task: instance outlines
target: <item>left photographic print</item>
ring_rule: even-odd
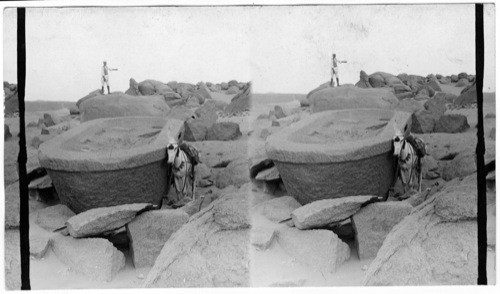
[[[29,282],[32,290],[77,289],[191,287],[249,287],[249,243],[250,225],[247,200],[251,187],[248,166],[247,146],[251,127],[248,121],[251,93],[249,54],[249,7],[34,7],[25,9],[26,75],[24,112],[27,161],[25,178],[19,176],[20,106],[18,96],[17,8],[4,8],[3,13],[4,150],[4,240],[5,290],[21,290],[20,221],[20,186],[28,185],[29,227]]]

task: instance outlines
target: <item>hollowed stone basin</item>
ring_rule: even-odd
[[[182,121],[160,117],[121,117],[98,119],[86,122],[40,145],[39,152],[39,162],[48,172],[62,202],[77,213],[93,208],[133,203],[149,203],[160,205],[163,196],[167,191],[167,167],[164,161],[166,154],[166,147],[171,137],[177,136],[182,125]]]
[[[287,191],[303,205],[317,200],[359,195],[377,195],[382,196],[386,194],[392,183],[395,171],[393,166],[392,145],[392,139],[394,135],[394,125],[401,129],[411,122],[409,113],[382,109],[349,109],[325,111],[314,114],[268,137],[266,144],[266,151],[269,158],[273,160],[279,171]]]

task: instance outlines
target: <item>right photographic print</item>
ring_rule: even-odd
[[[483,4],[484,50],[484,72],[479,73],[476,65],[477,7],[473,4],[420,5],[350,5],[272,6],[255,7],[251,25],[252,108],[248,117],[251,130],[248,151],[251,163],[250,174],[253,184],[250,212],[251,221],[250,278],[253,287],[477,285],[482,265],[486,261],[487,285],[496,285],[496,212],[495,155],[496,122],[495,37],[495,4]],[[478,165],[476,150],[481,120],[484,126],[484,172],[486,176],[486,241],[478,246]],[[478,90],[482,85],[483,117],[478,117]],[[481,260],[481,245],[486,252]]]

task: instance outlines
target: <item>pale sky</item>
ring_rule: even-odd
[[[336,52],[338,59],[349,63],[340,65],[340,83],[357,83],[361,69],[370,74],[376,71],[425,75],[431,73],[447,75],[465,72],[475,75],[475,57],[474,4],[447,4],[443,5],[369,5],[232,7],[92,8],[27,8],[27,78],[26,99],[75,101],[100,87],[100,67],[105,59],[110,67],[120,69],[111,73],[111,91],[126,91],[131,77],[139,82],[145,79],[154,79],[166,82],[173,80],[194,83],[201,81],[220,82],[232,79],[253,82],[253,92],[305,93],[331,78],[329,72],[331,53]],[[12,83],[16,80],[15,9],[6,9],[4,13],[4,79]],[[486,9],[485,22],[486,47],[485,92],[495,91],[494,6],[489,4]]]
[[[475,9],[473,4],[447,5],[370,5],[289,7],[285,9],[281,7],[267,7],[259,9],[254,22],[259,24],[252,32],[252,77],[255,82],[255,92],[277,91],[292,93],[307,92],[330,79],[330,63],[332,53],[336,53],[338,60],[344,60],[348,63],[339,65],[340,83],[357,83],[361,69],[369,74],[379,71],[387,72],[396,75],[400,73],[416,74],[425,76],[430,73],[448,75],[457,74],[463,71],[475,75]],[[494,35],[494,7],[490,4],[485,17],[486,60],[485,65],[485,91],[494,91],[495,82]]]

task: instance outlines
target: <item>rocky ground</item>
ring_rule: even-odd
[[[477,250],[472,244],[475,239],[475,169],[474,154],[476,139],[477,109],[466,92],[474,85],[474,77],[463,73],[451,77],[394,75],[378,72],[371,75],[362,72],[356,85],[341,86],[338,92],[323,85],[307,94],[250,94],[250,84],[233,81],[218,84],[204,83],[194,84],[148,80],[138,83],[131,78],[129,90],[105,95],[95,91],[75,103],[30,103],[26,114],[27,168],[36,179],[30,183],[30,244],[32,289],[57,289],[167,287],[268,287],[454,284],[473,284]],[[38,147],[44,142],[93,118],[131,115],[166,116],[184,120],[184,139],[199,150],[202,163],[197,166],[197,200],[176,209],[169,205],[174,196],[170,192],[160,208],[140,203],[93,209],[76,214],[60,202],[49,176],[44,175],[38,159]],[[398,184],[388,202],[374,203],[373,195],[321,200],[303,206],[287,192],[278,170],[267,156],[265,144],[268,137],[319,111],[327,109],[352,108],[354,104],[413,112],[412,121],[419,127],[414,130],[426,143],[429,155],[424,158],[423,192],[402,194]],[[5,119],[4,181],[6,189],[5,255],[6,285],[8,289],[18,289],[20,284],[19,249],[19,191],[16,164],[18,149],[19,123],[12,98],[11,112]],[[495,284],[496,226],[495,173],[488,175],[488,282]],[[484,98],[486,159],[489,163],[495,157],[495,93],[486,93]],[[12,97],[16,92],[14,85],[4,84]],[[328,98],[329,92],[342,93],[340,97]]]
[[[157,115],[192,120],[191,116],[207,125],[211,123],[214,127],[208,130],[211,136],[188,142],[199,149],[202,163],[197,166],[197,203],[189,203],[178,209],[165,205],[174,193],[169,193],[161,210],[152,210],[150,206],[118,206],[105,211],[94,209],[75,215],[69,208],[60,204],[50,177],[43,175],[30,183],[30,247],[31,259],[30,276],[32,289],[85,289],[134,288],[166,285],[178,287],[201,286],[248,286],[248,257],[244,257],[248,240],[249,221],[241,220],[241,225],[234,227],[233,219],[241,219],[240,215],[248,210],[244,204],[249,189],[242,186],[249,181],[246,156],[250,127],[247,122],[249,85],[232,81],[220,84],[193,84],[170,82],[168,87],[160,82],[149,80],[139,83],[131,80],[131,88],[124,94],[120,92],[104,95],[94,91],[76,103],[39,101],[27,103],[25,119],[28,160],[27,167],[29,173],[43,170],[38,160],[38,148],[42,143],[79,125],[85,121],[99,117],[119,116],[133,109],[136,115]],[[5,137],[4,161],[6,196],[5,255],[6,289],[20,289],[19,244],[19,193],[16,163],[18,151],[19,119],[16,114],[17,104],[4,119],[10,135]],[[171,251],[190,250],[189,259],[183,260],[184,253],[179,251],[177,262],[185,262],[182,268],[173,269],[167,266],[153,266],[164,244],[169,239],[183,242],[184,246],[173,245]],[[173,271],[181,278],[174,280],[162,278],[163,273]],[[233,251],[233,258],[208,260]],[[200,252],[196,263],[192,262],[193,252]],[[67,224],[68,228],[60,232],[51,232]],[[145,103],[141,95],[146,96],[155,104]],[[186,230],[175,238],[173,233]],[[194,242],[189,248],[184,242]],[[206,280],[199,280],[198,276],[206,276]],[[163,256],[173,256],[170,251]],[[112,105],[119,103],[121,108]],[[232,109],[225,110],[230,104]]]
[[[321,109],[332,107],[349,108],[349,100],[320,104],[313,94],[329,87],[324,85],[306,95],[276,94],[254,94],[251,117],[253,129],[249,153],[253,163],[251,174],[254,185],[255,200],[250,211],[252,222],[251,243],[251,274],[252,286],[330,286],[455,284],[472,284],[476,283],[474,272],[477,260],[469,257],[477,255],[475,221],[476,192],[474,155],[476,144],[477,106],[473,104],[458,107],[452,102],[447,102],[441,115],[463,115],[470,127],[453,133],[431,131],[423,134],[414,134],[425,140],[429,154],[424,160],[423,192],[429,186],[429,194],[417,193],[405,200],[389,197],[390,202],[372,204],[349,213],[346,204],[317,202],[303,206],[288,195],[278,172],[266,155],[265,144],[267,137]],[[382,107],[405,109],[408,102],[418,105],[409,112],[420,112],[426,102],[437,97],[435,93],[453,94],[456,99],[470,83],[462,80],[462,85],[444,79],[445,84],[439,82],[440,90],[425,97],[418,97],[419,85],[413,85],[415,91],[408,86],[407,93],[396,97],[395,103],[378,105]],[[495,247],[496,202],[493,173],[488,191],[488,284],[496,284]],[[486,163],[495,158],[495,93],[485,93],[484,99]],[[331,219],[320,219],[326,215],[334,215],[342,211],[352,216],[339,223]],[[341,241],[350,249],[346,251],[336,245]],[[359,98],[359,103],[373,103],[363,98]],[[455,211],[453,217],[447,216],[450,210]],[[388,74],[385,79],[395,81]],[[462,239],[458,244],[452,238]],[[379,87],[395,87],[388,84]],[[398,88],[404,83],[396,82]],[[398,183],[396,192],[402,187]],[[420,250],[430,250],[426,254]]]

